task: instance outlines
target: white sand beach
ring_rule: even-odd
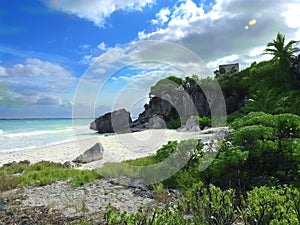
[[[122,134],[100,135],[99,134],[89,135],[85,137],[81,137],[74,141],[70,142],[37,148],[17,151],[5,152],[0,152],[0,166],[6,163],[9,163],[15,161],[28,160],[32,163],[43,161],[62,162],[71,161],[98,142],[101,143],[104,149],[103,159],[101,160],[86,164],[82,167],[90,169],[101,167],[106,162],[116,162],[143,157],[153,154],[163,145],[172,140],[181,140],[194,138],[201,139],[205,142],[216,139],[216,132],[226,129],[227,128],[212,128],[208,130],[197,132],[180,132],[173,130],[161,129]]]

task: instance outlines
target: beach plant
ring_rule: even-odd
[[[12,176],[5,174],[1,174],[0,172],[0,181],[1,179],[0,186],[0,192],[7,191],[5,190],[10,190],[15,188],[18,187],[19,183],[19,181],[18,177],[14,176]]]
[[[183,198],[179,203],[179,211],[182,211],[192,216],[194,224],[232,224],[238,219],[239,215],[237,210],[237,206],[238,201],[236,201],[237,197],[233,189],[230,189],[223,191],[219,188],[213,185],[206,185],[202,182],[198,182],[188,189]]]
[[[0,168],[0,177],[3,178],[0,187],[1,190],[9,190],[15,188],[19,186],[30,185],[34,185],[41,186],[53,183],[57,181],[62,180],[70,182],[73,186],[80,186],[93,181],[102,177],[96,171],[88,170],[81,170],[70,168],[65,168],[62,164],[58,163],[48,162],[43,161],[32,165],[28,165],[27,163],[18,163],[8,166],[4,166]]]
[[[153,190],[154,188],[154,196],[157,201],[162,202],[167,202],[168,198],[168,193],[166,189],[165,191],[164,185],[161,183],[159,183],[152,186],[154,186]]]
[[[295,188],[285,185],[282,187],[268,187],[264,186],[260,187],[256,187],[252,190],[247,193],[246,198],[242,200],[241,208],[239,210],[242,218],[246,225],[253,225],[286,224],[297,225],[300,223],[299,212],[299,203],[300,199],[299,190]]]
[[[200,129],[202,130],[206,127],[211,127],[211,118],[209,117],[202,116],[204,117],[199,117],[198,122],[199,120]]]
[[[231,123],[232,132],[227,141],[223,141],[219,152],[216,158],[212,163],[207,170],[203,171],[200,175],[205,182],[214,184],[224,189],[231,187],[237,189],[243,192],[259,185],[299,184],[300,176],[300,117],[292,114],[285,114],[273,115],[260,112],[256,113],[251,113],[246,116]]]
[[[141,166],[142,167],[149,166],[161,162],[170,156],[170,154],[174,152],[176,149],[178,144],[177,141],[170,141],[165,145],[163,145],[160,149],[159,148],[155,154],[149,156],[136,159],[132,160],[127,160],[123,162],[117,162],[105,163],[102,167],[97,169],[97,172],[103,176],[108,177],[117,177],[121,176],[136,177],[140,177]]]

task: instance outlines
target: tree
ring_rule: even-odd
[[[266,89],[262,89],[261,91],[257,91],[257,93],[252,95],[252,98],[250,98],[246,106],[245,110],[249,112],[263,112],[273,114],[280,113],[284,112],[284,104],[288,98],[289,97],[277,97],[277,95],[273,88],[268,90]]]
[[[285,45],[285,35],[278,33],[275,39],[267,44],[267,48],[265,49],[263,54],[269,54],[274,56],[273,58],[278,61],[278,78],[281,77],[284,79],[287,88],[290,89],[290,83],[289,68],[294,54],[300,50],[299,48],[293,46],[299,42],[299,41],[292,40],[290,41]]]

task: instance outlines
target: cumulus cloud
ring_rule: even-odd
[[[276,36],[277,32],[286,34],[287,39],[297,39],[300,32],[300,24],[298,23],[300,16],[299,9],[299,0],[292,0],[288,3],[283,0],[274,1],[255,0],[251,1],[239,0],[216,0],[216,3],[208,10],[204,10],[203,6],[198,6],[191,0],[183,0],[176,4],[171,8],[169,8],[168,19],[165,24],[158,22],[159,15],[163,15],[165,10],[164,8],[159,12],[154,20],[156,28],[153,32],[140,31],[138,34],[140,40],[163,40],[175,42],[190,49],[196,53],[212,66],[216,65],[217,60],[224,63],[228,62],[232,62],[232,55],[239,56],[234,60],[239,62],[245,67],[247,63],[243,59],[248,58],[250,51],[254,48],[264,46]],[[251,52],[252,61],[264,59],[257,52]],[[256,23],[248,23],[255,19]]]
[[[77,80],[69,70],[58,64],[47,61],[43,61],[35,58],[26,59],[24,63],[19,63],[9,67],[0,67],[0,72],[2,76],[0,76],[0,83],[8,90],[5,92],[10,93],[10,98],[12,102],[16,103],[34,105],[55,105],[59,106],[71,100]]]
[[[107,18],[114,12],[120,10],[136,10],[140,11],[141,10],[148,5],[154,4],[155,0],[129,0],[125,1],[115,0],[88,0],[90,1],[82,0],[63,1],[59,0],[43,0],[48,7],[71,14],[73,14],[81,18],[86,19],[93,22],[96,26],[103,27],[105,23],[106,18]]]
[[[8,75],[8,73],[6,69],[7,68],[5,68],[1,66],[0,67],[0,77],[4,77]]]
[[[49,76],[56,77],[65,77],[69,78],[71,77],[71,73],[61,66],[57,64],[49,62],[50,61],[43,61],[39,59],[34,58],[30,58],[26,60],[24,64],[17,64],[12,67],[8,69],[8,73],[12,76],[31,76],[29,77],[38,76],[44,76],[51,77]]]
[[[59,106],[62,105],[62,98],[57,96],[41,96],[43,97],[39,97],[35,103],[37,105],[55,105]]]
[[[103,51],[107,50],[106,44],[103,42],[102,42],[96,47],[99,49]]]
[[[170,11],[168,8],[163,8],[165,9],[161,9],[159,13],[156,14],[156,19],[151,20],[152,24],[157,25],[157,24],[159,25],[163,25],[167,22],[169,21],[169,16],[171,12]]]

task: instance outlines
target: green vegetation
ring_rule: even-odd
[[[260,112],[261,113],[252,113],[240,119],[235,120],[231,125],[232,131],[227,140],[222,141],[219,152],[208,168],[200,173],[199,165],[207,160],[200,151],[192,157],[188,164],[170,178],[154,186],[157,199],[166,201],[166,193],[165,188],[180,188],[184,193],[182,198],[175,205],[168,205],[163,209],[150,209],[146,211],[141,210],[133,214],[119,213],[109,208],[106,215],[107,224],[215,224],[231,224],[238,222],[261,225],[274,224],[292,224],[296,225],[300,223],[300,194],[299,190],[300,166],[300,117],[292,114],[273,115]],[[161,159],[168,156],[171,148],[170,143],[160,150]],[[131,164],[142,165],[143,161],[130,161]],[[200,141],[199,150],[203,147]]]
[[[149,94],[152,95],[158,95],[162,93],[163,92],[170,92],[180,85],[184,84],[183,83],[183,79],[175,76],[169,76],[169,77],[159,80],[151,89]]]
[[[153,175],[148,173],[158,173],[162,174],[165,172],[170,173],[171,177],[163,181],[162,180],[162,185],[167,188],[179,188],[184,190],[188,187],[192,185],[195,181],[199,180],[198,167],[197,161],[202,154],[203,143],[199,140],[186,140],[179,143],[175,141],[170,141],[156,152],[154,155],[134,160],[130,160],[118,163],[106,163],[102,168],[96,169],[103,177],[116,177],[120,176],[139,177],[146,179],[150,176],[153,177]],[[147,170],[146,166],[150,166],[155,164],[155,168],[151,166],[150,170]],[[177,172],[173,175],[172,171]]]
[[[0,168],[0,177],[1,181],[0,186],[0,191],[10,190],[17,187],[21,187],[25,185],[34,185],[41,186],[53,183],[53,182],[61,180],[68,181],[75,186],[80,186],[93,181],[100,178],[100,175],[94,171],[73,169],[71,168],[65,168],[62,164],[58,163],[46,162],[41,162],[31,165],[26,161],[25,161],[9,166],[4,166]]]
[[[189,189],[178,204],[178,207],[168,205],[166,208],[160,210],[156,209],[150,209],[147,211],[140,210],[139,212],[131,214],[123,213],[118,213],[110,208],[107,211],[105,220],[106,224],[112,225],[123,224],[146,224],[144,225],[157,224],[161,225],[168,224],[232,224],[237,221],[243,224],[255,225],[284,224],[298,225],[300,220],[299,213],[299,200],[300,196],[298,190],[294,188],[286,186],[279,188],[258,187],[247,193],[245,197],[240,198],[241,202],[237,202],[237,193],[232,189],[223,191],[218,187],[211,185],[207,187],[202,183],[197,183]]]
[[[233,129],[229,138],[230,143],[228,144],[223,141],[218,155],[209,168],[203,172],[202,176],[205,181],[210,182],[224,189],[231,187],[243,192],[249,190],[255,186],[268,185],[299,184],[300,180],[300,125],[300,117],[296,115],[290,114],[270,115],[272,114],[258,113],[252,113],[240,119],[235,120],[231,125]]]
[[[292,40],[288,43],[285,46],[285,37],[282,33],[278,33],[276,39],[275,39],[267,44],[267,47],[264,52],[265,54],[269,54],[274,56],[274,60],[276,60],[277,64],[277,70],[275,74],[275,78],[277,82],[281,80],[282,81],[284,81],[287,89],[290,90],[290,89],[292,85],[291,78],[289,72],[289,67],[291,63],[294,54],[298,52],[299,48],[293,46],[298,43],[297,42],[297,41]]]

